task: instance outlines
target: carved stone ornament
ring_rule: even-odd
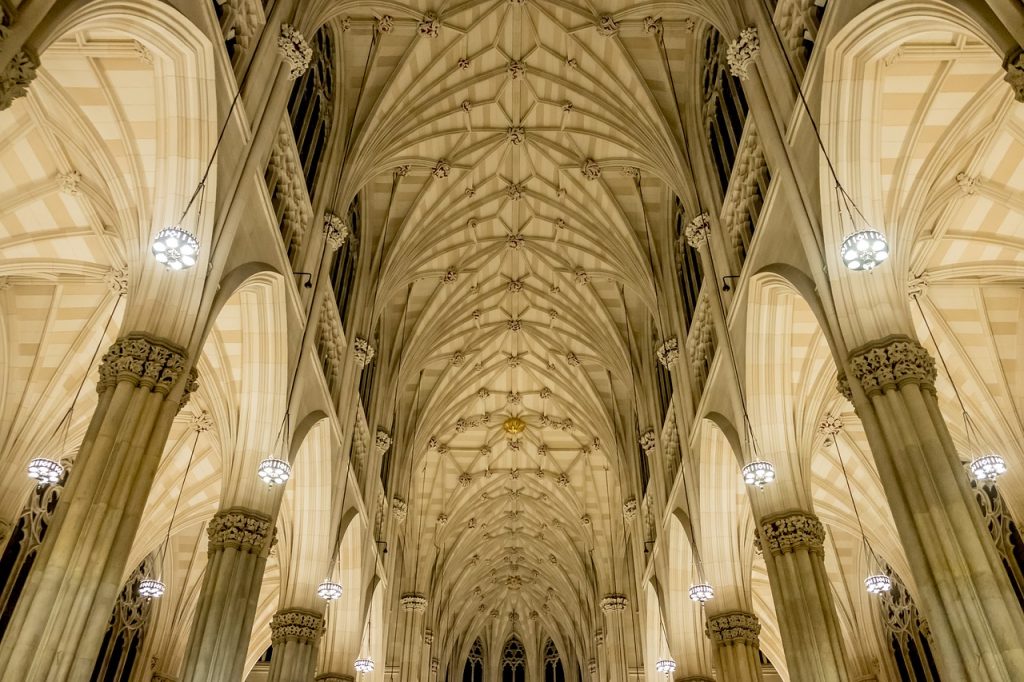
[[[516,183],[510,183],[506,188],[506,192],[510,201],[519,201],[522,197],[525,190],[522,184]]]
[[[392,439],[389,433],[382,429],[377,429],[375,437],[375,447],[380,454],[386,453],[390,448],[392,444]]]
[[[289,67],[288,80],[295,80],[303,75],[311,62],[313,51],[304,37],[292,24],[282,24],[277,43],[278,51]]]
[[[434,13],[428,11],[420,21],[418,25],[418,32],[420,36],[430,38],[436,38],[439,34],[441,26],[441,22],[438,16]]]
[[[199,411],[194,413],[190,420],[190,427],[199,432],[206,432],[212,429],[213,425],[213,421],[212,418],[208,412],[204,410]]]
[[[430,628],[424,629],[423,638],[424,643],[428,646],[432,645],[434,641],[434,633]]]
[[[464,57],[459,59],[457,63],[457,67],[461,70],[468,70],[471,65],[471,59]]]
[[[579,367],[581,364],[581,362],[574,352],[569,351],[566,355],[566,360],[567,364],[571,367]]]
[[[266,557],[275,540],[276,528],[270,518],[252,511],[240,508],[234,508],[216,513],[207,528],[208,550],[211,554],[229,548]]]
[[[760,526],[760,535],[762,547],[768,550],[775,556],[800,550],[806,550],[819,553],[823,551],[825,532],[823,524],[813,515],[798,511],[768,517],[762,520]]]
[[[590,277],[589,273],[581,267],[577,267],[574,273],[574,281],[577,286],[587,286],[590,282]]]
[[[649,429],[641,435],[639,442],[640,445],[645,454],[649,456],[651,452],[653,452],[657,444],[657,438],[653,429]]]
[[[126,294],[128,289],[128,272],[127,267],[123,266],[113,267],[104,274],[104,280],[111,292],[120,295]]]
[[[960,171],[955,178],[956,182],[962,193],[967,196],[976,195],[980,181],[979,177],[975,175],[970,175],[965,171]]]
[[[588,672],[592,675],[596,675],[598,671],[598,665],[596,659],[588,659]]]
[[[443,527],[447,525],[449,519],[448,514],[442,513],[437,516],[436,521],[437,525]]]
[[[760,48],[758,33],[756,27],[749,27],[742,30],[739,35],[728,47],[726,57],[731,74],[741,80],[746,80],[748,76],[748,69],[758,55]]]
[[[96,389],[101,394],[119,382],[129,382],[137,386],[167,395],[181,377],[185,370],[186,356],[184,351],[163,341],[141,333],[131,333],[117,340],[104,355],[99,370],[100,379]],[[186,395],[195,388],[186,386]]]
[[[563,113],[571,113],[574,109],[574,105],[572,101],[567,100],[563,102],[562,109]]]
[[[564,488],[569,486],[570,480],[568,476],[564,472],[557,477],[556,482],[557,486]]]
[[[826,444],[830,444],[834,441],[835,437],[843,428],[843,423],[841,417],[836,414],[826,414],[818,426],[818,430],[819,434],[824,435]]]
[[[656,351],[659,362],[668,369],[672,369],[673,365],[679,360],[679,343],[677,337],[670,337],[663,342]]]
[[[629,498],[623,505],[623,514],[626,521],[630,524],[637,517],[638,511],[638,504],[636,498]]]
[[[1024,51],[1019,49],[1006,58],[1004,65],[1006,72],[1003,80],[1011,86],[1014,97],[1018,102],[1024,102]],[[0,111],[5,107],[0,99]]]
[[[392,16],[388,15],[383,15],[376,20],[375,27],[376,31],[382,34],[388,34],[392,32],[394,28],[394,21]]]
[[[759,647],[759,635],[761,627],[758,620],[754,614],[740,611],[732,611],[708,617],[706,625],[706,634],[714,642],[725,645],[738,644],[746,644],[755,647]]]
[[[357,337],[353,343],[353,351],[355,362],[361,367],[366,367],[372,360],[375,354],[375,349],[365,338]]]
[[[458,278],[458,271],[450,266],[442,276],[441,280],[443,284],[452,284],[456,282]]]
[[[399,497],[394,497],[392,500],[392,514],[396,521],[403,522],[407,518],[408,512],[408,505],[406,501]]]
[[[426,609],[428,602],[425,596],[420,593],[403,593],[400,598],[400,604],[403,610],[414,612],[422,612]]]
[[[596,26],[599,34],[603,36],[609,37],[617,35],[619,31],[619,25],[611,15],[604,15],[599,18]]]
[[[708,212],[703,212],[696,216],[687,224],[684,234],[687,242],[692,248],[699,249],[706,241],[710,232],[710,224]]]
[[[521,145],[525,138],[525,128],[521,126],[516,126],[507,128],[506,137],[506,141],[513,145]]]
[[[345,242],[349,234],[349,229],[344,219],[330,212],[324,213],[324,222],[323,229],[326,240],[331,251],[337,251]]]
[[[66,173],[58,173],[58,179],[59,191],[68,196],[74,197],[79,195],[82,177],[79,171],[75,170],[71,170]]]
[[[526,67],[525,62],[518,60],[511,60],[507,66],[507,71],[511,79],[515,80],[526,75]]]
[[[27,48],[18,51],[0,72],[0,112],[10,107],[15,99],[25,96],[31,82],[35,79],[40,62],[35,52]],[[5,35],[7,31],[6,27],[0,26],[0,43],[4,42]],[[0,13],[4,12],[0,8]]]
[[[524,236],[520,233],[513,234],[509,234],[506,239],[506,247],[511,250],[518,250],[525,246],[526,241]]]
[[[936,375],[935,359],[916,341],[904,336],[890,336],[852,351],[850,361],[854,375],[869,396],[876,395],[889,390],[895,390],[909,383],[918,384],[933,392]]]
[[[580,170],[582,175],[588,180],[595,180],[599,178],[601,174],[601,169],[597,162],[594,159],[588,158],[582,162]]]
[[[450,163],[444,159],[439,159],[433,168],[432,171],[433,176],[440,179],[446,178],[449,176],[451,169]]]
[[[432,674],[436,674],[439,670],[439,660],[433,656],[430,660],[430,670]]]
[[[324,620],[322,616],[314,612],[297,609],[290,609],[277,612],[272,618],[270,626],[272,634],[272,643],[278,645],[288,640],[292,640],[304,643],[315,644],[320,638],[324,625]]]
[[[565,60],[565,65],[569,68],[574,70],[578,69],[579,65],[577,59],[568,56]]]
[[[472,475],[468,473],[461,473],[458,479],[458,483],[460,487],[464,488],[468,488],[472,481]]]
[[[626,595],[615,593],[605,595],[601,600],[600,607],[605,612],[620,612],[625,611],[628,601]]]
[[[645,33],[659,36],[663,34],[663,21],[661,17],[646,16],[643,21],[643,25]]]

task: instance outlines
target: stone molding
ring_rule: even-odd
[[[760,524],[759,536],[763,548],[767,548],[774,556],[805,549],[812,552],[823,553],[825,534],[824,526],[816,516],[802,511],[791,511],[765,517]]]
[[[428,602],[427,598],[423,594],[410,592],[402,594],[400,598],[400,604],[403,610],[415,612],[422,612],[426,609]]]
[[[888,390],[896,390],[907,384],[917,384],[933,392],[936,375],[936,368],[934,359],[920,343],[906,336],[897,335],[883,338],[854,350],[850,353],[850,363],[854,375],[869,396],[881,394]]]
[[[677,679],[677,682],[715,682],[714,678],[706,676],[700,675],[694,676],[689,676]]]
[[[604,596],[600,602],[600,606],[603,611],[607,613],[614,612],[621,612],[625,610],[628,603],[628,599],[625,595],[617,593],[612,593]]]
[[[346,674],[333,672],[321,673],[315,677],[315,682],[354,682],[354,676]]]
[[[317,642],[324,628],[324,617],[318,613],[302,609],[284,609],[274,614],[270,624],[272,635],[272,643],[276,645],[280,642],[290,640],[313,644]]]
[[[275,541],[276,529],[272,520],[263,514],[242,508],[233,508],[216,513],[207,528],[208,542],[208,551],[211,553],[229,548],[266,557]]]
[[[761,627],[756,616],[752,613],[740,611],[731,611],[707,617],[705,634],[714,642],[721,645],[747,644],[757,648],[759,644],[759,635]]]
[[[97,391],[101,394],[123,380],[166,396],[185,372],[187,354],[184,349],[169,342],[140,332],[134,332],[117,339],[104,355],[100,364]],[[195,387],[197,372],[193,369],[190,375],[183,402],[187,402],[187,396]]]

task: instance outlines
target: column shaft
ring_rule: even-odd
[[[255,615],[267,557],[274,540],[275,529],[270,517],[245,509],[235,508],[216,513],[208,528],[208,561],[186,652],[182,682],[233,682],[241,679]]]
[[[1024,618],[971,491],[967,477],[940,411],[934,390],[935,364],[928,352],[909,336],[889,336],[851,352],[850,363],[856,387],[840,381],[840,388],[853,402],[862,420],[920,597],[919,603],[935,639],[940,672],[951,679],[1004,681],[1024,679]]]
[[[88,679],[101,645],[109,615],[121,586],[124,569],[174,416],[179,412],[195,382],[187,370],[185,351],[169,343],[138,332],[118,339],[104,357],[100,368],[99,401],[75,461],[75,468],[53,516],[53,520],[10,623],[0,651],[0,681],[9,682],[44,680]]]

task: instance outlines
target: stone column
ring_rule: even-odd
[[[933,357],[915,340],[905,336],[889,336],[851,351],[848,380],[840,379],[840,389],[853,403],[864,427],[917,588],[920,609],[927,619],[936,644],[935,651],[943,678],[978,681],[1024,680],[1024,617],[982,517],[950,434],[938,406],[934,385],[936,373]]]
[[[721,679],[731,682],[758,682],[762,680],[761,668],[758,654],[760,625],[754,614],[742,611],[728,611],[708,616],[706,624],[706,633],[713,643],[717,660],[717,666]]]
[[[759,534],[780,626],[791,682],[849,682],[844,648],[824,560],[825,529],[816,516],[802,511],[792,511],[766,516],[761,520]]]
[[[272,635],[273,654],[267,682],[308,682],[314,673],[317,648],[324,629],[324,619],[321,614],[304,609],[284,609],[277,612],[273,617],[270,624]]]
[[[601,610],[606,614],[604,634],[602,640],[606,663],[603,672],[602,679],[612,682],[619,681],[626,682],[628,676],[626,663],[622,658],[624,636],[622,618],[629,601],[625,595],[617,593],[611,593],[604,596],[600,603]]]
[[[241,679],[254,620],[267,557],[274,541],[275,527],[270,517],[247,509],[233,508],[217,512],[208,527],[208,561],[187,647],[182,682],[233,682]]]
[[[423,594],[412,592],[401,594],[400,603],[403,612],[404,630],[404,654],[401,662],[402,668],[402,678],[404,682],[426,682],[422,679],[423,665],[422,656],[424,627],[423,620],[428,601]]]
[[[185,351],[167,341],[134,332],[117,340],[105,355],[100,367],[98,404],[77,455],[75,465],[0,648],[0,679],[4,682],[88,679],[101,645],[109,615],[120,590],[125,566],[173,419],[195,387],[195,374],[188,371]]]

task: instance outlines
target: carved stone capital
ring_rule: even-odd
[[[173,676],[157,672],[150,677],[151,682],[178,682],[177,678]]]
[[[677,679],[677,682],[715,682],[714,678],[707,676],[699,675],[694,676],[689,676]]]
[[[272,642],[275,646],[284,641],[291,640],[306,643],[314,644],[319,640],[324,627],[324,617],[318,613],[302,609],[284,609],[273,615],[270,625],[272,634]]]
[[[315,678],[315,682],[354,682],[354,676],[348,674],[333,672],[320,673]]]
[[[760,50],[759,38],[756,27],[749,27],[742,30],[737,38],[727,47],[727,61],[731,74],[741,80],[747,80],[749,67],[754,61]]]
[[[396,521],[403,522],[407,518],[408,510],[407,502],[403,499],[397,496],[392,499],[392,513]]]
[[[341,217],[330,212],[325,212],[324,218],[323,228],[326,240],[330,251],[337,251],[345,242],[349,234],[349,229],[345,220]]]
[[[707,617],[706,628],[706,635],[715,643],[721,645],[743,644],[750,645],[756,648],[759,646],[759,634],[761,627],[757,618],[754,614],[740,611],[731,611]]]
[[[854,375],[869,396],[880,394],[888,390],[896,390],[907,384],[918,384],[933,392],[936,373],[934,358],[917,341],[905,336],[890,336],[863,346],[851,352],[850,361]]]
[[[295,80],[302,76],[309,66],[314,53],[302,33],[291,24],[282,24],[277,44],[279,53],[289,67],[288,80]]]
[[[403,593],[400,598],[400,604],[403,610],[413,612],[424,612],[428,603],[427,599],[422,593]]]
[[[702,212],[689,221],[685,229],[684,234],[686,241],[690,247],[697,249],[706,242],[710,232],[710,225],[709,214],[706,212]]]
[[[825,536],[824,527],[816,516],[800,511],[794,511],[770,516],[763,519],[760,524],[760,536],[762,547],[767,549],[775,556],[804,549],[813,552],[822,552]]]
[[[617,593],[612,593],[604,596],[600,602],[600,606],[603,611],[607,613],[616,612],[621,612],[625,610],[628,603],[628,599],[625,595]]]
[[[852,403],[853,399],[852,393],[847,376],[840,371],[837,375],[836,382],[836,390],[848,401]]]
[[[122,381],[167,395],[184,373],[187,356],[184,349],[164,340],[141,333],[132,333],[116,340],[103,357],[99,370],[98,392],[102,393]]]
[[[1006,71],[1004,77],[1004,81],[1010,85],[1015,99],[1019,102],[1024,102],[1024,52],[1019,48],[1008,55],[1004,62],[1003,67]],[[0,102],[0,111],[5,107]]]
[[[10,61],[0,69],[0,111],[5,110],[11,106],[14,100],[26,95],[30,84],[35,79],[37,69],[40,64],[38,56],[31,50],[27,48],[18,51]],[[0,29],[1,34],[7,29]]]
[[[272,520],[263,514],[241,508],[232,508],[217,513],[210,522],[207,528],[208,542],[208,550],[211,553],[229,548],[266,557],[276,538],[276,529]]]

